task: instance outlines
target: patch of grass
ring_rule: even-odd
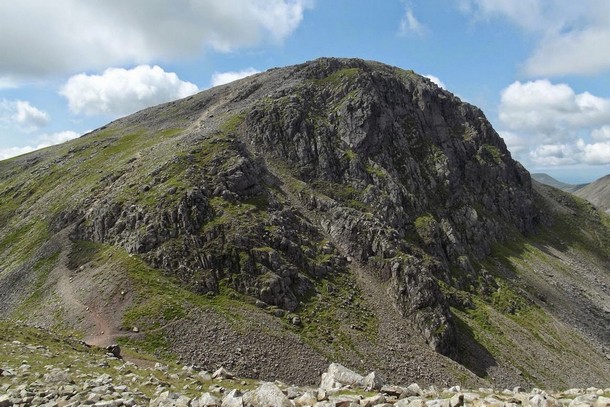
[[[356,158],[357,160],[357,153],[352,150],[353,149],[349,149],[344,152],[344,153],[347,158],[350,161],[354,161]]]
[[[231,116],[224,122],[220,125],[219,129],[221,133],[228,134],[232,134],[236,133],[240,125],[244,122],[246,115],[244,114],[236,114]]]
[[[379,166],[374,164],[369,164],[365,166],[365,171],[369,174],[381,179],[387,177],[387,174],[382,167]]]
[[[479,153],[478,152],[476,158],[480,164],[484,164],[488,162],[488,158],[490,158],[494,164],[499,165],[503,162],[504,155],[500,151],[498,147],[488,144],[483,144],[482,149]]]
[[[334,86],[347,80],[348,81],[351,79],[356,77],[360,72],[360,68],[345,68],[334,72],[331,74],[321,79],[316,80],[315,83],[319,85],[326,86]]]
[[[40,219],[35,219],[11,231],[0,240],[0,253],[5,261],[10,261],[10,264],[21,264],[30,258],[34,256],[35,251],[40,248],[44,241],[48,239],[49,235],[48,226],[46,222]],[[4,263],[6,267],[9,264]]]
[[[372,208],[360,200],[360,191],[350,185],[341,184],[323,180],[316,180],[311,184],[316,191],[361,212],[365,212],[369,213],[374,212]]]
[[[358,286],[349,273],[345,272],[339,272],[315,282],[315,289],[309,296],[305,298],[296,312],[302,317],[302,327],[297,331],[306,343],[325,354],[331,349],[331,357],[340,360],[343,354],[356,351],[353,341],[354,336],[361,336],[368,341],[376,340],[378,329],[378,323],[373,313],[366,307],[366,303]]]
[[[415,229],[417,233],[420,238],[424,243],[428,244],[433,242],[437,233],[438,223],[434,217],[434,216],[429,213],[425,213],[416,218],[414,222]]]
[[[36,280],[32,288],[31,293],[28,297],[19,307],[14,313],[17,317],[22,316],[27,316],[28,313],[40,306],[42,296],[44,295],[43,288],[44,285],[47,281],[49,274],[53,269],[57,263],[60,252],[55,252],[49,256],[41,259],[36,262],[34,266],[34,271],[36,275]]]

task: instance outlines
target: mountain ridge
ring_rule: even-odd
[[[590,184],[571,184],[560,181],[545,173],[536,173],[532,174],[532,178],[541,183],[547,185],[554,187],[566,192],[573,193],[586,186]]]
[[[583,187],[573,192],[578,196],[587,200],[608,214],[610,210],[610,175],[606,175]]]
[[[603,260],[607,255],[604,218],[570,197],[531,184],[528,172],[514,160],[479,108],[467,104],[413,72],[369,61],[328,58],[270,71],[128,116],[71,142],[0,163],[2,269],[0,291],[6,299],[0,307],[1,314],[99,335],[101,321],[123,333],[137,325],[142,346],[156,346],[199,364],[227,360],[239,371],[249,375],[305,381],[314,379],[298,372],[300,366],[326,366],[331,359],[373,365],[393,354],[394,365],[385,367],[387,374],[441,383],[440,366],[450,365],[454,376],[480,384],[490,377],[500,382],[557,383],[603,380],[605,328],[592,322],[587,312],[605,321],[602,284],[595,287],[565,270],[561,286],[545,287],[527,263],[542,267],[567,236],[572,253],[550,269],[564,271],[564,262],[585,263],[599,283],[610,284]],[[525,316],[534,316],[541,325],[519,333],[519,341],[555,360],[564,347],[595,368],[575,374],[570,357],[560,363],[565,372],[555,372],[551,365],[529,366],[523,356],[509,352],[513,338],[493,344],[504,328],[515,330],[530,324]],[[586,224],[599,241],[587,249],[588,235],[544,232],[573,225],[565,213]],[[556,325],[562,335],[552,347],[538,331]],[[574,286],[590,294],[572,309],[569,304]],[[469,368],[476,376],[431,350],[448,355]],[[72,293],[78,306],[67,304],[61,288]],[[273,369],[289,357],[296,367]],[[237,320],[248,327],[245,331],[231,322]],[[95,289],[83,292],[89,282]],[[538,235],[534,246],[527,240]],[[556,319],[563,312],[571,318]]]

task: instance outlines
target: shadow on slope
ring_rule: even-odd
[[[455,305],[452,310],[459,327],[460,354],[459,361],[479,376],[495,378],[499,367],[513,367],[516,381],[542,386],[547,385],[571,387],[595,384],[600,386],[610,378],[610,362],[604,354],[604,349],[610,347],[610,311],[607,301],[610,284],[609,261],[610,235],[608,217],[583,200],[549,187],[536,184],[537,205],[540,210],[539,229],[535,235],[527,236],[516,235],[504,244],[495,245],[492,254],[475,266],[480,276],[489,275],[486,282],[467,292],[451,292]],[[511,374],[508,368],[501,375]]]

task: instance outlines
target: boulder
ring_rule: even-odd
[[[386,400],[385,396],[381,394],[377,394],[377,395],[360,400],[360,406],[363,407],[370,407],[377,406],[386,402]]]
[[[335,407],[360,407],[359,400],[359,398],[355,396],[341,395],[343,396],[338,396],[332,397],[331,396],[330,401],[334,406]]]
[[[181,394],[175,393],[169,391],[165,391],[160,394],[155,398],[151,400],[149,405],[152,407],[187,407],[191,406],[191,399]],[[115,406],[119,406],[111,400],[103,400],[94,404],[94,406],[100,407],[104,406],[106,407]]]
[[[385,385],[384,381],[379,375],[374,372],[370,372],[364,379],[363,383],[365,391],[379,390]]]
[[[464,395],[460,393],[456,394],[450,399],[450,406],[453,407],[462,407],[464,404]]]
[[[267,382],[264,383],[256,389],[244,394],[242,398],[244,407],[292,407],[292,404],[286,395],[282,391],[280,388],[273,383]]]
[[[534,407],[561,407],[561,404],[554,398],[545,394],[536,394],[529,399],[528,402],[529,406]]]
[[[427,407],[426,402],[424,399],[417,397],[410,397],[408,398],[404,398],[395,403],[394,406],[399,407]]]
[[[404,398],[403,394],[405,393],[405,389],[401,387],[397,386],[393,386],[385,385],[380,389],[380,392],[386,395],[391,396]]]
[[[222,403],[221,400],[215,397],[208,392],[201,394],[201,396],[197,399],[199,407],[220,407]]]
[[[226,395],[224,396],[222,400],[221,407],[244,407],[242,396],[242,395],[238,390],[234,389]]]
[[[227,370],[225,368],[221,367],[214,372],[212,376],[213,379],[230,379],[234,378],[234,374],[233,374]]]
[[[569,403],[569,407],[579,407],[594,406],[597,401],[598,401],[598,397],[597,395],[589,394],[584,394],[586,395],[581,395],[576,397]]]
[[[50,372],[43,375],[45,383],[64,384],[69,384],[74,383],[69,373],[66,371],[58,369],[55,369]]]
[[[121,349],[119,345],[117,344],[112,344],[106,347],[106,351],[111,354],[115,357],[119,359],[121,359]]]
[[[420,387],[417,383],[412,383],[404,389],[404,396],[407,397],[420,396],[422,395],[422,391]]]
[[[610,398],[601,396],[599,396],[594,406],[597,407],[610,407]]]
[[[427,407],[451,407],[450,405],[450,401],[447,399],[435,399],[427,401],[425,403]]]
[[[327,372],[322,374],[320,388],[324,390],[329,390],[338,389],[345,386],[358,387],[362,387],[364,382],[364,377],[357,373],[337,363],[332,363],[328,368]]]
[[[497,398],[490,396],[488,396],[481,400],[480,399],[479,405],[482,407],[505,407],[505,403],[502,401],[497,399]]]
[[[318,402],[318,399],[316,394],[315,394],[311,391],[307,391],[298,397],[293,400],[295,407],[297,407],[312,406]]]

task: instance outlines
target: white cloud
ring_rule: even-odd
[[[524,137],[516,133],[503,130],[505,131],[499,131],[499,134],[502,138],[510,151],[514,154],[518,154],[528,149],[528,140]]]
[[[222,85],[228,83],[256,74],[260,72],[254,68],[248,68],[240,71],[218,72],[214,72],[212,76],[211,83],[212,87]]]
[[[10,77],[6,76],[4,77],[0,76],[0,90],[17,88],[18,86],[18,81],[17,81]]]
[[[47,147],[53,145],[59,144],[73,139],[78,137],[82,134],[72,131],[62,131],[57,133],[47,134],[43,134],[38,137],[39,142],[36,147],[36,149]]]
[[[415,34],[419,36],[423,36],[426,32],[426,28],[423,24],[419,22],[415,16],[411,7],[407,6],[405,8],[405,12],[400,22],[399,29],[399,35],[405,36],[411,34]]]
[[[25,128],[30,128],[34,129],[38,128],[43,127],[49,123],[49,117],[48,113],[42,111],[33,106],[29,102],[20,100],[16,102],[16,113],[14,117],[18,124]]]
[[[607,125],[600,128],[593,130],[591,136],[593,140],[600,141],[610,140],[610,125]]]
[[[516,81],[502,91],[499,112],[500,123],[507,129],[514,131],[524,131],[538,137],[546,142],[557,141],[574,138],[574,134],[580,131],[590,131],[597,127],[610,123],[610,99],[601,98],[586,92],[576,94],[571,87],[565,84],[554,84],[547,80],[538,80],[525,83]]]
[[[578,163],[579,161],[578,155],[575,146],[568,144],[563,144],[560,143],[556,144],[547,144],[539,145],[529,152],[529,158],[538,165],[545,167],[572,165]]]
[[[595,165],[610,164],[610,99],[602,98],[587,92],[577,93],[567,84],[554,84],[547,80],[538,80],[524,83],[517,81],[510,85],[502,91],[499,112],[500,123],[503,129],[500,133],[511,151],[521,160],[539,166],[548,167],[580,164]]]
[[[610,68],[610,54],[607,50],[610,43],[610,28],[600,27],[591,27],[582,30],[559,34],[551,35],[540,44],[534,53],[525,63],[525,72],[533,76],[551,76],[575,74],[594,74]]]
[[[25,154],[34,150],[36,148],[34,148],[30,146],[27,146],[23,147],[18,147],[0,148],[0,160],[2,160],[6,159],[20,155]]]
[[[580,161],[587,164],[592,165],[604,165],[610,163],[610,141],[602,142],[598,142],[587,144],[581,139],[576,144],[580,151]]]
[[[264,42],[280,43],[296,29],[302,21],[305,10],[313,6],[313,0],[204,0],[164,1],[134,0],[127,1],[111,0],[56,0],[52,1],[20,0],[18,1],[0,1],[0,76],[33,77],[55,74],[63,74],[127,64],[141,64],[178,57],[198,55],[207,48],[223,52],[254,46]]]
[[[443,89],[446,89],[446,87],[444,83],[437,77],[433,75],[424,75],[424,77],[428,78],[428,79],[439,87]]]
[[[533,76],[584,75],[599,73],[610,69],[610,54],[606,51],[610,42],[610,2],[606,0],[582,0],[578,1],[566,0],[461,0],[459,6],[462,11],[473,16],[478,20],[488,20],[494,18],[504,18],[521,29],[538,42],[532,54],[524,63],[523,69],[526,74]]]
[[[43,148],[62,143],[80,136],[80,134],[72,131],[64,131],[56,133],[48,134],[43,134],[37,137],[36,144],[28,146],[18,147],[0,148],[0,160],[2,160],[34,151]]]
[[[28,101],[18,100],[12,100],[2,99],[0,102],[0,125],[7,128],[11,128],[14,130],[29,132],[45,126],[50,122],[49,114],[31,105]]]
[[[546,14],[543,12],[544,0],[521,0],[517,1],[511,0],[461,0],[458,5],[462,11],[472,15],[478,20],[488,20],[491,18],[505,18],[524,29],[531,30],[537,30],[544,29],[547,24]]]
[[[84,113],[88,115],[105,114],[116,116],[129,114],[149,106],[188,96],[195,93],[199,90],[197,86],[191,83],[180,80],[174,72],[166,72],[161,68],[157,66],[140,65],[132,69],[108,68],[100,75],[79,74],[71,77],[61,89],[59,93],[67,98],[70,110],[75,113]]]

